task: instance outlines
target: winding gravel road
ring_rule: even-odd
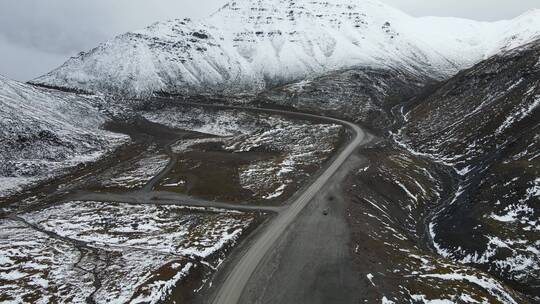
[[[254,242],[232,267],[214,296],[213,304],[238,304],[247,284],[257,267],[269,251],[275,247],[276,241],[282,237],[288,227],[298,219],[299,215],[336,173],[344,163],[358,147],[368,141],[366,134],[358,125],[343,120],[310,114],[281,110],[224,105],[182,102],[184,104],[221,109],[234,109],[285,115],[343,125],[349,128],[353,132],[353,137],[327,167],[304,192],[296,196],[290,204],[285,206],[251,206],[204,201],[172,193],[155,191],[152,190],[155,183],[171,169],[176,159],[172,159],[168,166],[157,176],[152,179],[142,190],[129,193],[116,194],[112,193],[78,193],[69,199],[125,202],[136,204],[173,204],[223,208],[228,209],[236,209],[250,211],[265,211],[276,212],[277,216],[271,221],[257,237]]]
[[[214,304],[237,304],[250,278],[259,264],[286,230],[289,225],[295,221],[300,213],[319,192],[320,190],[338,170],[357,148],[366,141],[366,135],[362,129],[356,125],[346,121],[308,114],[301,114],[301,116],[322,119],[347,126],[353,131],[354,137],[321,175],[287,208],[282,211],[265,229],[240,259],[238,263],[231,270],[220,288],[217,292],[213,301]],[[299,115],[299,113],[277,110],[260,110],[266,112],[284,114],[290,114]]]

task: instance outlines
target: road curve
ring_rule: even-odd
[[[353,138],[334,160],[332,164],[286,209],[281,212],[266,228],[254,243],[240,259],[227,276],[222,285],[215,295],[213,302],[215,304],[236,304],[238,303],[248,281],[261,261],[292,222],[297,218],[300,213],[317,194],[320,190],[355,150],[359,146],[366,140],[366,136],[363,130],[358,126],[349,122],[337,119],[308,114],[304,114],[280,110],[257,109],[237,107],[240,109],[246,109],[272,113],[302,115],[300,116],[321,119],[348,126],[352,130],[354,134]],[[227,105],[225,108],[234,108]]]

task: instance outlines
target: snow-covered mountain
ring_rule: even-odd
[[[29,185],[66,172],[65,170],[81,163],[93,161],[127,140],[126,136],[105,131],[100,128],[107,121],[107,117],[92,107],[90,98],[36,87],[7,79],[0,75],[0,198],[17,191]]]
[[[156,93],[181,94],[254,92],[275,85],[335,70],[354,67],[383,68],[389,67],[424,76],[445,78],[502,50],[515,47],[531,40],[540,33],[540,10],[531,11],[513,20],[488,23],[452,18],[427,17],[415,18],[375,0],[234,0],[206,19],[199,21],[185,19],[157,23],[143,30],[123,34],[89,51],[67,61],[63,66],[35,80],[36,84],[94,92],[98,91],[133,96],[146,96]]]

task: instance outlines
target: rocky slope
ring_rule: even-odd
[[[329,73],[325,75],[278,87],[262,92],[255,101],[263,105],[289,107],[305,112],[310,112],[344,118],[357,122],[374,130],[384,130],[391,126],[393,120],[391,111],[394,106],[411,98],[422,91],[426,84],[436,81],[427,77],[420,77],[415,74],[388,69],[381,69],[363,68]]]
[[[92,106],[92,98],[40,88],[9,80],[0,75],[0,197],[19,191],[24,186],[55,176],[69,168],[85,162],[93,161],[127,140],[125,136],[105,131],[99,128],[107,121],[107,117]]]
[[[443,79],[493,54],[522,44],[537,36],[540,30],[540,11],[532,11],[511,21],[484,23],[452,18],[414,18],[375,0],[294,1],[290,0],[238,0],[230,2],[210,17],[200,21],[178,20],[157,23],[143,30],[123,34],[91,50],[69,60],[61,67],[35,80],[35,84],[94,92],[98,91],[135,96],[146,96],[158,93],[179,94],[256,92],[268,87],[332,71],[354,67],[389,68],[420,76],[426,76]]]
[[[347,214],[352,232],[350,250],[354,252],[353,259],[363,283],[358,285],[366,289],[360,293],[366,303],[408,303],[412,304],[429,303],[529,303],[525,297],[514,289],[487,272],[452,259],[443,257],[426,242],[424,237],[427,228],[425,222],[431,212],[453,195],[448,173],[451,169],[437,164],[422,156],[415,155],[392,145],[384,139],[358,152],[369,161],[364,167],[353,171],[344,185],[346,189]],[[461,239],[467,239],[469,235],[461,235]]]
[[[406,124],[396,137],[402,145],[420,155],[424,155],[454,168],[456,172],[457,184],[453,198],[434,211],[429,221],[430,238],[434,249],[442,256],[485,270],[505,281],[519,291],[529,296],[533,302],[540,300],[540,240],[539,236],[540,226],[540,178],[540,40],[493,57],[459,74],[438,87],[425,97],[419,99],[405,116]]]

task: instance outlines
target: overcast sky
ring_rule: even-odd
[[[116,35],[127,31],[142,28],[156,21],[185,17],[200,18],[210,14],[228,1],[224,0],[0,0],[0,74],[19,80],[28,80],[45,73],[63,63],[67,58],[76,54],[80,51],[87,50]],[[540,0],[382,0],[416,16],[452,16],[483,20],[496,20],[512,18],[532,8],[540,8]]]

